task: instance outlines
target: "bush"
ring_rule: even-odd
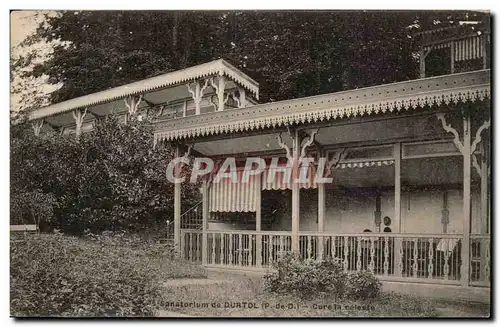
[[[327,294],[334,294],[339,297],[343,297],[346,276],[338,262],[327,261],[300,260],[290,254],[288,254],[275,263],[276,273],[272,273],[265,276],[264,287],[266,291],[274,293],[289,294],[293,294],[301,298],[306,299]]]
[[[302,260],[291,254],[288,254],[274,264],[276,271],[268,274],[264,277],[264,289],[268,292],[280,294],[289,294],[297,296],[303,299],[307,299],[321,297],[330,297],[354,299],[364,299],[373,298],[379,296],[381,284],[371,272],[355,272],[348,274],[344,272],[342,264],[335,260],[329,259],[320,261],[310,260]]]
[[[380,293],[381,283],[372,273],[365,271],[360,271],[358,272],[354,272],[348,275],[346,291],[346,297],[353,299],[363,299],[374,298],[379,297]]]
[[[44,234],[36,235],[11,236],[11,264],[10,281],[11,315],[17,316],[152,316],[162,305],[162,283],[168,278],[202,275],[201,271],[193,268],[184,270],[185,264],[166,259],[160,249],[161,245],[144,247],[136,247],[122,246],[120,242],[110,243],[105,239],[96,242],[54,234],[48,235]],[[154,251],[146,251],[149,247]]]

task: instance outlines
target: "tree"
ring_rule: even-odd
[[[40,203],[51,203],[53,210],[53,217],[46,217],[45,221],[51,226],[73,234],[79,234],[88,229],[93,232],[108,230],[128,230],[135,231],[153,227],[172,219],[173,211],[173,185],[166,179],[166,168],[172,156],[172,150],[166,146],[152,147],[154,138],[147,122],[139,122],[135,120],[126,125],[121,124],[115,117],[111,116],[98,122],[92,131],[82,135],[78,142],[73,138],[51,134],[34,137],[32,132],[20,126],[14,131],[11,144],[11,204],[14,209],[13,216],[30,210]],[[188,207],[198,199],[196,185],[185,183],[182,188],[183,203]],[[41,193],[46,195],[31,200],[27,195]]]
[[[229,11],[168,12],[130,11],[94,11],[72,12],[67,11],[48,19],[47,24],[38,29],[37,35],[51,42],[55,40],[69,42],[69,47],[56,46],[52,58],[37,67],[36,72],[48,74],[52,83],[64,83],[63,87],[52,94],[51,100],[57,102],[156,75],[198,64],[222,57],[227,59],[261,83],[262,102],[272,101],[410,79],[417,77],[416,60],[412,55],[411,32],[409,26],[419,27],[431,25],[439,17],[450,20],[456,12],[417,12],[359,11],[355,12]]]

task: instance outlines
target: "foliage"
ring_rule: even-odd
[[[204,272],[182,263],[168,259],[162,245],[147,243],[135,247],[127,246],[123,239],[117,242],[109,235],[97,242],[83,240],[75,237],[63,236],[59,234],[43,234],[37,235],[29,234],[11,238],[11,265],[10,282],[11,314],[15,316],[77,316],[82,317],[123,316],[152,316],[162,305],[162,282],[169,278],[188,277],[204,277]]]
[[[349,274],[347,279],[346,288],[346,297],[353,299],[359,299],[376,298],[380,295],[381,283],[373,274],[367,271],[357,271]]]
[[[36,37],[51,42],[58,41],[51,58],[35,67],[34,75],[47,74],[51,83],[63,83],[62,88],[51,94],[51,101],[58,102],[163,73],[184,68],[219,58],[225,58],[260,83],[260,100],[264,102],[282,100],[417,78],[417,60],[413,55],[416,46],[413,42],[413,31],[431,27],[440,27],[456,24],[462,19],[488,20],[487,15],[476,12],[450,11],[419,12],[414,11],[234,11],[65,11],[48,18],[36,33]]]
[[[305,299],[331,297],[352,299],[353,300],[375,298],[379,296],[381,284],[371,272],[361,272],[345,273],[341,264],[336,260],[329,259],[325,260],[303,260],[292,254],[288,254],[273,264],[276,272],[267,274],[264,278],[264,287],[267,292],[281,294],[292,294],[297,297]]]
[[[282,294],[292,294],[302,298],[309,299],[313,297],[320,297],[326,294],[336,294],[340,299],[344,294],[344,286],[346,279],[346,275],[339,264],[333,261],[300,260],[294,254],[288,254],[274,263],[274,267],[278,272],[265,275],[265,288],[267,292]]]
[[[21,195],[36,191],[51,195],[54,218],[47,217],[51,227],[61,229],[63,232],[80,235],[86,230],[96,233],[106,230],[131,230],[138,231],[148,227],[156,229],[173,215],[173,185],[166,179],[165,172],[173,151],[166,146],[152,147],[153,137],[147,121],[132,121],[125,125],[120,123],[114,116],[98,121],[93,130],[82,135],[78,142],[72,137],[63,137],[51,133],[34,137],[32,132],[20,126],[13,130],[11,145],[11,202],[14,208],[20,207],[18,199],[27,199]],[[183,201],[188,205],[197,199],[195,185],[185,183],[182,188]],[[25,205],[26,211],[31,206]]]
[[[38,226],[42,223],[43,224],[49,223],[53,217],[53,207],[55,200],[53,193],[44,193],[38,189],[33,190],[33,191],[17,193],[12,195],[10,210],[11,224],[17,225],[18,224],[34,224]]]

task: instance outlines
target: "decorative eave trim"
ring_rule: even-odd
[[[155,136],[156,141],[166,141],[253,130],[270,128],[295,124],[318,122],[344,118],[398,112],[405,110],[414,110],[418,108],[439,106],[445,104],[464,102],[473,102],[490,98],[490,70],[477,71],[416,80],[318,96],[258,105],[249,107],[180,118],[169,120],[158,124]]]
[[[259,93],[259,84],[248,76],[224,60],[221,59],[214,61],[161,75],[117,87],[83,96],[34,110],[29,116],[29,120],[32,120],[65,113],[72,110],[90,107],[119,100],[133,95],[144,94],[190,81],[201,78],[218,75],[225,75],[250,92],[258,99]]]

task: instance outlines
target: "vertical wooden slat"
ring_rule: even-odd
[[[224,248],[225,234],[223,233],[221,233],[221,238],[220,255],[220,264],[224,265],[223,264],[225,263],[224,258]]]
[[[344,272],[347,272],[348,268],[348,260],[349,242],[348,237],[344,236],[344,260],[343,264]]]
[[[428,271],[428,278],[433,278],[433,273],[434,265],[433,261],[434,261],[433,240],[431,237],[428,241],[429,247],[429,251],[428,256],[429,260]]]
[[[359,271],[361,270],[361,238],[359,235],[357,238],[357,249],[356,258],[357,256],[356,265],[356,270]]]
[[[485,258],[484,273],[484,277],[483,281],[489,283],[490,281],[490,239],[484,239],[480,241],[484,241],[482,245],[483,246],[485,247],[485,252],[484,250]]]
[[[443,268],[444,278],[446,280],[450,279],[449,278],[449,256],[450,258],[449,243],[450,239],[442,239],[443,242],[445,242],[444,264]]]
[[[331,250],[332,258],[335,259],[337,254],[336,252],[337,248],[336,245],[336,238],[337,237],[333,236],[331,238]]]
[[[307,247],[308,245],[307,254],[307,259],[311,259],[312,257],[312,238],[309,234],[307,237]]]
[[[273,235],[269,235],[268,240],[268,265],[271,266],[272,261],[274,261],[273,255],[274,243],[274,237]]]
[[[396,249],[395,249],[399,255],[399,257],[397,263],[397,269],[398,275],[396,276],[402,276],[403,268],[403,239],[401,238],[397,238],[401,240],[400,242],[395,242]]]
[[[283,235],[280,235],[279,238],[279,256],[276,258],[279,260],[283,253],[284,240]]]
[[[216,233],[212,233],[212,264],[216,264],[216,250],[215,252],[216,246]]]
[[[229,235],[229,264],[232,265],[233,265],[234,260],[233,259],[233,241],[234,235],[235,234],[231,233]]]
[[[242,253],[243,249],[242,238],[242,234],[239,234],[239,242],[238,261],[237,265],[243,265],[243,258]]]
[[[388,236],[385,236],[384,241],[384,264],[383,262],[384,275],[386,275],[387,277],[389,270],[389,240]]]
[[[370,237],[370,257],[369,270],[373,273],[374,271],[375,261],[375,239],[374,237]]]
[[[205,178],[202,183],[202,234],[202,245],[201,249],[202,253],[202,264],[205,265],[207,264],[208,247],[207,236],[208,225],[209,211],[209,191],[208,184]]]
[[[417,277],[418,267],[418,239],[416,238],[414,238],[413,243],[413,277],[415,278]]]
[[[248,248],[249,252],[248,257],[248,265],[251,266],[252,266],[253,256],[253,235],[248,235]]]

